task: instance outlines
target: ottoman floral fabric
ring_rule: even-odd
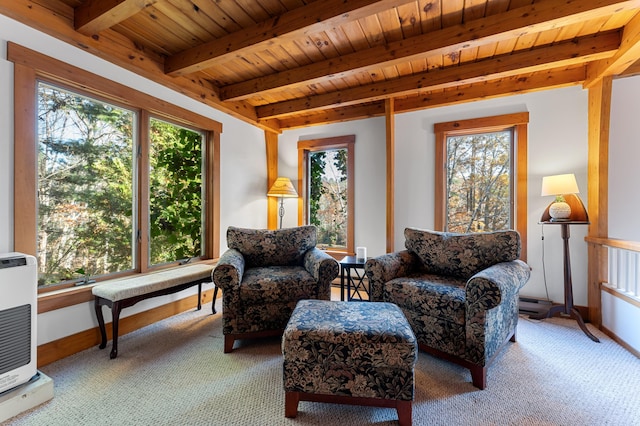
[[[379,398],[412,401],[414,393],[414,369],[417,353],[416,338],[403,313],[396,305],[389,303],[348,302],[311,300],[301,300],[297,305],[285,330],[282,342],[284,387],[286,392],[296,392],[370,398]]]

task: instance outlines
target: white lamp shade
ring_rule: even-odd
[[[579,193],[578,186],[574,174],[561,174],[563,175],[558,175],[543,177],[542,184],[541,196],[559,195],[568,194],[575,194]]]

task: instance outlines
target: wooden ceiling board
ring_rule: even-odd
[[[404,38],[402,29],[402,25],[400,16],[399,16],[396,8],[394,8],[382,13],[378,13],[377,16],[381,31],[385,41],[387,43],[394,41],[402,40]]]
[[[485,12],[486,16],[494,15],[505,12],[509,10],[509,6],[510,0],[487,0]]]
[[[640,32],[639,0],[214,0],[118,0],[112,3],[89,3],[96,0],[13,0],[0,3],[0,12],[209,104],[217,105],[246,121],[278,132],[277,123],[319,123],[323,120],[344,120],[384,113],[384,99],[395,99],[396,112],[403,108],[430,107],[494,95],[483,92],[493,91],[498,95],[568,84],[592,85],[602,77],[640,69]]]
[[[215,2],[222,12],[235,22],[242,28],[246,28],[268,19],[271,17],[266,10],[262,7],[261,2],[254,0],[230,0],[228,1],[215,1]]]
[[[468,22],[484,17],[486,12],[487,0],[465,0],[464,4],[463,15],[463,22]]]
[[[421,24],[422,34],[441,29],[442,25],[441,2],[433,0],[420,0],[418,3],[418,8],[420,13],[419,18]]]
[[[402,38],[408,38],[422,34],[421,15],[418,5],[418,1],[400,6],[396,8],[397,15],[402,31]]]
[[[379,20],[377,16],[372,16],[365,18],[358,21],[365,37],[368,43],[368,46],[371,47],[382,45],[386,42],[384,34]]]
[[[561,28],[557,28],[545,31],[538,34],[538,39],[537,37],[536,45],[545,45],[550,44],[561,41],[560,37],[561,33]]]
[[[442,20],[442,28],[444,28],[456,25],[463,23],[464,7],[464,0],[442,0],[441,6]]]
[[[112,26],[113,31],[123,36],[138,46],[144,46],[144,50],[147,52],[151,51],[156,52],[160,55],[165,56],[172,54],[167,50],[165,40],[157,38],[153,35],[140,30],[134,27],[132,28],[119,24],[113,27]],[[101,38],[105,37],[105,32],[103,31],[100,35]]]
[[[351,44],[349,39],[341,27],[334,28],[326,30],[325,33],[326,35],[331,41],[339,56],[346,55],[354,52],[355,51]]]
[[[156,8],[174,19],[175,22],[181,25],[185,28],[189,28],[189,32],[199,33],[202,40],[207,41],[222,37],[232,31],[236,31],[237,29],[224,28],[220,25],[199,6],[190,1],[180,0],[165,0],[156,4]],[[206,7],[210,2],[202,2]]]
[[[138,42],[144,44],[145,39],[150,39],[154,44],[159,45],[165,50],[172,54],[186,49],[203,42],[194,37],[188,30],[175,24],[174,20],[151,5],[139,13],[129,18],[118,25],[125,28],[131,33],[141,33]]]
[[[359,22],[351,22],[341,26],[341,30],[342,29],[349,40],[351,45],[355,51],[357,51],[370,48],[371,47],[367,40],[364,32],[362,27]]]
[[[604,25],[600,29],[600,31],[606,31],[621,28],[625,26],[638,12],[638,10],[624,10],[620,12],[610,15],[609,15]]]
[[[537,41],[539,37],[539,33],[533,33],[531,34],[527,34],[517,38],[514,48],[515,51],[520,50],[528,49],[539,45]]]

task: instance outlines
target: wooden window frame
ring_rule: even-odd
[[[513,162],[515,169],[515,176],[512,175],[513,189],[515,193],[514,220],[515,228],[520,234],[522,243],[521,258],[526,261],[527,255],[527,198],[528,132],[529,112],[502,115],[439,123],[434,124],[435,142],[435,207],[434,226],[436,230],[443,231],[446,223],[446,175],[447,153],[447,137],[509,130],[513,130],[514,143]]]
[[[308,199],[309,192],[307,179],[308,171],[307,169],[309,153],[334,149],[347,149],[347,201],[348,205],[347,214],[347,246],[345,251],[328,248],[327,253],[337,256],[342,255],[355,255],[355,170],[354,166],[355,162],[355,135],[347,135],[343,136],[299,141],[297,146],[298,148],[298,186],[300,194],[298,205],[298,225],[309,223]]]
[[[202,131],[205,136],[204,205],[205,213],[203,242],[206,250],[200,260],[204,261],[219,258],[220,188],[220,136],[223,124],[123,85],[16,44],[9,42],[7,46],[7,59],[14,64],[14,250],[35,256],[37,236],[37,121],[37,84],[41,81],[90,97],[136,111],[140,116],[139,122],[144,123],[150,116]],[[70,283],[39,290],[39,313],[92,300],[91,286],[75,287]],[[148,241],[148,216],[138,213],[138,224],[141,234],[135,251],[137,260],[134,270],[118,272],[100,279],[105,281],[123,276],[146,273],[155,270],[177,266],[179,261],[149,268],[148,262],[139,259],[147,259],[148,249],[142,242]],[[138,209],[148,209],[148,170],[147,163],[140,161],[138,169]],[[137,143],[145,150],[148,143],[147,125],[140,125]]]

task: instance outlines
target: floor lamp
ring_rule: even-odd
[[[282,223],[283,217],[285,212],[283,202],[284,198],[297,198],[298,195],[290,179],[285,177],[278,177],[271,187],[267,193],[267,196],[272,197],[279,197],[280,199],[279,215],[280,219],[280,230],[282,227]]]

